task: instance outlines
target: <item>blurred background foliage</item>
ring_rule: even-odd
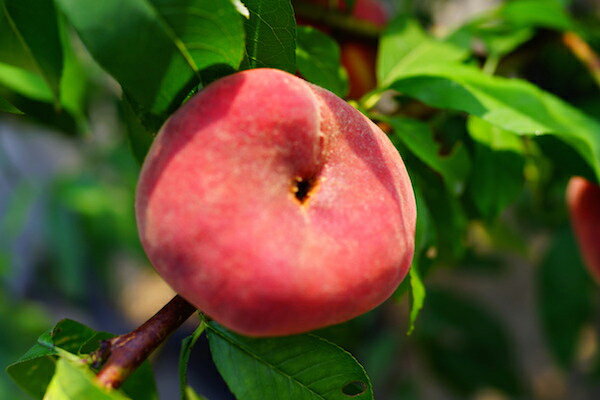
[[[377,70],[378,88],[350,101],[386,130],[404,158],[412,178],[418,205],[417,251],[412,271],[390,301],[365,316],[316,332],[351,352],[364,365],[379,399],[541,399],[600,399],[600,373],[598,289],[583,266],[567,217],[564,196],[567,179],[576,174],[595,180],[600,170],[600,106],[598,65],[591,69],[576,52],[586,46],[600,51],[600,5],[592,1],[519,0],[508,2],[470,0],[384,1],[388,14],[396,16],[380,36]],[[225,50],[218,57],[201,49],[191,57],[201,61],[195,71],[178,62],[168,65],[162,52],[169,44],[145,13],[136,27],[153,39],[142,43],[137,36],[118,36],[125,23],[117,14],[137,13],[140,2],[108,0],[86,15],[76,1],[1,0],[0,20],[0,324],[0,366],[4,367],[18,359],[55,322],[67,316],[104,332],[123,333],[142,323],[173,295],[171,291],[154,273],[138,241],[133,206],[136,177],[153,134],[175,108],[204,85],[239,68],[270,66],[294,72],[343,96],[348,90],[348,73],[339,64],[341,45],[353,35],[341,28],[325,28],[328,18],[315,23],[323,32],[304,26],[294,33],[290,2],[279,1],[280,10],[256,19],[258,0],[244,1],[251,18],[243,19],[222,1],[203,4],[219,16],[216,29],[200,28],[200,35]],[[233,399],[210,358],[207,340],[201,337],[190,356],[189,384],[211,400]],[[165,345],[152,359],[161,399],[176,399],[179,341],[194,329],[190,323]],[[299,20],[321,15],[316,10],[338,7],[337,3],[294,2]],[[491,80],[491,76],[518,78],[530,82],[584,112],[588,117],[531,87]],[[27,398],[4,373],[0,375],[0,398]],[[262,27],[277,27],[260,39],[268,45],[247,45],[235,39]],[[24,20],[36,22],[34,30],[14,30]],[[101,29],[107,18],[115,18],[115,30]],[[477,107],[493,98],[486,113]],[[374,44],[371,25],[363,33]],[[273,42],[283,50],[273,59]],[[181,26],[181,37],[194,34]],[[471,67],[484,73],[469,76]]]

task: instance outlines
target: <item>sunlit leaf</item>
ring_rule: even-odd
[[[313,335],[302,335],[265,339],[254,339],[235,334],[212,322],[208,326],[208,336],[212,355],[219,371],[238,400],[257,400],[287,398],[296,400],[313,399],[373,399],[371,384],[364,370],[351,355],[332,343]]]
[[[580,111],[554,96],[525,81],[491,76],[474,67],[441,63],[425,67],[398,80],[391,87],[436,107],[465,111],[503,129],[525,135],[553,135],[573,147],[592,167],[600,178],[600,124]]]

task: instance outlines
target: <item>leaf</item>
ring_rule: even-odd
[[[418,264],[413,264],[410,270],[409,275],[411,287],[411,305],[409,327],[407,334],[411,334],[414,330],[416,321],[423,307],[426,295],[425,287],[421,279],[418,269]]]
[[[122,116],[127,130],[129,142],[133,155],[141,166],[150,148],[154,138],[154,134],[147,128],[143,124],[134,110],[127,96],[124,96],[121,103]]]
[[[119,82],[123,89],[142,109],[142,115],[159,126],[173,110],[177,108],[190,90],[202,81],[203,72],[210,68],[224,68],[231,71],[237,68],[243,56],[243,30],[241,18],[230,0],[106,0],[94,2],[83,2],[79,0],[56,0],[58,4],[78,33],[93,57]]]
[[[59,359],[56,364],[56,372],[49,385],[43,400],[76,400],[80,399],[93,400],[123,400],[130,399],[117,391],[110,391],[95,384],[94,374],[85,365],[77,364],[64,359]]]
[[[473,164],[477,167],[472,169],[472,174],[469,184],[469,195],[481,215],[488,219],[494,218],[511,203],[521,193],[524,182],[524,169],[525,163],[523,142],[516,134],[494,126],[477,117],[470,117],[467,124],[469,132],[475,143],[475,152]]]
[[[151,364],[147,360],[141,365],[127,378],[120,390],[125,393],[129,397],[134,400],[159,400],[154,374]]]
[[[461,46],[466,49],[470,50],[475,39],[479,39],[485,44],[485,48],[488,54],[499,58],[511,52],[534,36],[534,28],[524,27],[515,27],[501,20],[497,20],[495,15],[490,18],[482,18],[471,22],[459,28],[448,36],[446,40]]]
[[[63,110],[57,110],[53,102],[52,93],[46,84],[40,76],[25,69],[0,62],[0,95],[4,100],[23,113],[34,118],[40,122],[59,129],[64,132],[69,134],[76,133],[78,129],[77,123],[71,114]]]
[[[401,141],[405,144],[408,149],[426,164],[442,176],[449,191],[455,195],[462,193],[465,185],[465,181],[470,169],[470,162],[468,154],[464,146],[460,144],[455,146],[451,154],[441,154],[441,149],[442,145],[434,140],[433,133],[427,124],[413,119],[396,117],[397,118],[386,118],[385,121],[391,124],[394,130],[391,136],[392,142]]]
[[[42,398],[51,379],[55,370],[55,365],[54,356],[58,355],[58,348],[71,353],[77,353],[81,345],[95,334],[93,330],[83,325],[71,320],[62,320],[51,330],[42,334],[39,338],[37,343],[32,347],[20,358],[15,362],[7,367],[7,372],[11,377],[20,387],[31,395],[36,398]]]
[[[377,63],[377,78],[380,86],[386,86],[408,73],[420,70],[420,68],[431,64],[436,64],[463,60],[469,54],[466,50],[452,44],[436,40],[426,34],[417,22],[404,16],[400,16],[390,23],[381,37]]]
[[[57,372],[56,367],[58,361],[65,359],[79,363],[87,368],[86,363],[78,357],[87,354],[97,349],[100,342],[114,336],[105,332],[98,332],[76,321],[66,319],[61,321],[52,329],[44,333],[38,338],[37,343],[18,360],[7,367],[7,372],[16,383],[33,397],[39,399],[43,398],[46,391],[53,393],[58,396],[57,392],[51,392],[49,386],[50,382],[56,380],[63,381],[64,377],[56,377]],[[123,391],[136,400],[157,400],[157,394],[153,374],[149,364],[145,362],[130,376],[123,386]],[[55,391],[61,389],[55,387]],[[65,397],[56,397],[60,399]]]
[[[440,63],[423,68],[418,72],[405,76],[394,83],[391,87],[426,103],[436,107],[465,111],[503,129],[525,135],[553,135],[577,150],[582,157],[592,166],[597,176],[600,177],[600,124],[563,101],[527,82],[521,80],[502,78],[488,75],[473,67]]]
[[[364,370],[351,355],[335,345],[317,336],[309,334],[267,339],[254,339],[234,334],[212,321],[208,326],[208,337],[213,359],[219,371],[238,400],[258,400],[284,398],[297,400],[310,399],[373,399],[373,394],[371,384]]]
[[[495,388],[509,395],[515,396],[521,393],[522,387],[516,367],[512,344],[499,322],[473,299],[462,298],[448,291],[429,288],[427,305],[421,315],[419,328],[415,333],[420,347],[433,369],[448,385],[459,393],[466,396],[484,388]]]
[[[2,0],[6,19],[22,46],[34,65],[35,69],[44,80],[51,91],[56,104],[59,104],[59,88],[63,65],[63,54],[59,32],[57,15],[53,0]]]
[[[562,367],[569,369],[573,364],[579,341],[581,331],[585,324],[592,322],[592,313],[591,302],[594,289],[580,256],[579,251],[572,232],[568,229],[562,229],[556,234],[548,251],[545,256],[537,275],[538,285],[538,298],[543,330],[551,351]]]
[[[182,342],[179,360],[179,380],[181,396],[181,400],[193,400],[195,395],[198,399],[198,397],[191,388],[189,388],[187,381],[187,371],[191,350],[206,328],[206,324],[203,319],[192,335],[185,338]],[[192,395],[189,395],[191,391]]]
[[[298,69],[304,78],[315,84],[331,91],[340,97],[344,97],[348,91],[348,78],[340,63],[340,49],[338,44],[330,37],[316,29],[308,26],[297,26],[297,38],[296,57]]]
[[[561,30],[571,30],[575,29],[575,25],[573,21],[567,13],[560,1],[554,0],[514,0],[506,2],[500,9],[498,14],[505,20],[514,25],[529,27],[533,26]]]
[[[52,94],[48,87],[40,76],[27,70],[4,63],[0,63],[0,86],[3,86],[7,89],[19,93],[32,99],[47,102],[52,102]]]
[[[0,112],[4,112],[16,114],[22,114],[22,112],[15,107],[9,102],[3,98],[1,96],[0,98]]]
[[[250,13],[250,18],[244,21],[246,36],[246,54],[245,67],[249,69],[265,67],[281,69],[291,73],[296,73],[296,58],[295,54],[296,40],[296,26],[293,9],[290,0],[243,0],[244,4]]]

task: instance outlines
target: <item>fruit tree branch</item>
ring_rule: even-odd
[[[580,36],[573,32],[566,32],[563,36],[563,42],[576,57],[584,64],[591,74],[597,84],[600,86],[600,58],[588,44]]]
[[[299,3],[294,5],[296,15],[304,20],[317,24],[321,24],[340,32],[367,39],[377,39],[382,30],[371,22],[360,20],[349,15],[338,11],[315,5],[303,3]]]
[[[103,343],[95,356],[107,360],[97,375],[97,380],[100,385],[109,388],[118,388],[137,367],[175,330],[195,311],[194,307],[183,298],[177,295],[151,318],[132,332],[113,338]]]

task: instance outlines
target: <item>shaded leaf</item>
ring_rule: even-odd
[[[304,78],[315,84],[331,91],[340,97],[344,97],[348,91],[348,78],[340,63],[340,49],[338,44],[330,37],[316,29],[308,26],[297,26],[297,38],[296,57],[298,69]]]
[[[490,314],[473,300],[459,297],[451,292],[429,288],[427,304],[421,315],[419,326],[416,335],[422,350],[428,359],[432,367],[441,379],[458,392],[464,395],[472,394],[483,388],[495,388],[509,395],[517,395],[521,393],[522,388],[514,357],[512,344],[499,322]]]
[[[193,400],[196,398],[201,398],[188,386],[187,379],[187,370],[191,351],[207,326],[203,319],[192,335],[188,336],[182,341],[179,360],[179,379],[181,398],[183,400]]]
[[[524,151],[524,146],[520,138],[515,134],[492,125],[476,117],[471,117],[468,121],[468,130],[475,143],[473,164],[477,167],[472,169],[472,173],[469,184],[469,194],[480,214],[489,219],[496,217],[499,213],[512,203],[521,192],[524,184],[524,172],[525,160],[523,155]]]
[[[58,104],[60,79],[62,74],[63,64],[63,54],[59,32],[57,15],[53,0],[2,0],[6,20],[23,47],[23,52],[29,56],[36,72],[41,76],[53,94],[54,101]]]
[[[1,96],[0,98],[0,112],[4,112],[16,114],[22,114],[22,112],[15,107],[9,102],[3,98]]]
[[[212,321],[208,326],[208,337],[213,358],[219,371],[238,400],[257,400],[287,398],[296,400],[311,399],[347,399],[351,397],[357,399],[373,399],[373,394],[370,382],[364,370],[352,356],[337,346],[321,338],[311,334],[265,339],[254,339],[234,334]]]
[[[245,68],[256,68],[267,67],[280,69],[292,73],[296,72],[295,48],[296,44],[296,26],[293,9],[290,0],[243,0],[244,4],[250,13],[250,18],[244,21],[246,36],[246,53]]]
[[[399,140],[403,142],[409,150],[431,168],[442,176],[449,191],[455,195],[461,194],[464,189],[465,180],[470,170],[470,162],[468,154],[464,147],[460,144],[455,146],[451,154],[442,154],[442,145],[434,140],[433,133],[429,126],[425,123],[412,119],[395,117],[384,119],[391,124],[394,129],[391,138],[393,142]]]
[[[78,32],[85,45],[93,56],[121,85],[124,92],[140,105],[143,116],[159,126],[181,102],[192,88],[200,83],[203,71],[209,68],[224,68],[232,71],[238,67],[243,55],[243,31],[241,17],[229,0],[106,0],[99,2],[82,2],[78,0],[57,0],[58,4]]]
[[[538,299],[543,329],[551,351],[558,362],[565,368],[570,368],[573,364],[580,337],[581,331],[585,324],[590,323],[592,318],[591,297],[594,290],[588,273],[583,265],[575,239],[570,229],[562,229],[556,235],[549,250],[545,256],[538,273]]]

